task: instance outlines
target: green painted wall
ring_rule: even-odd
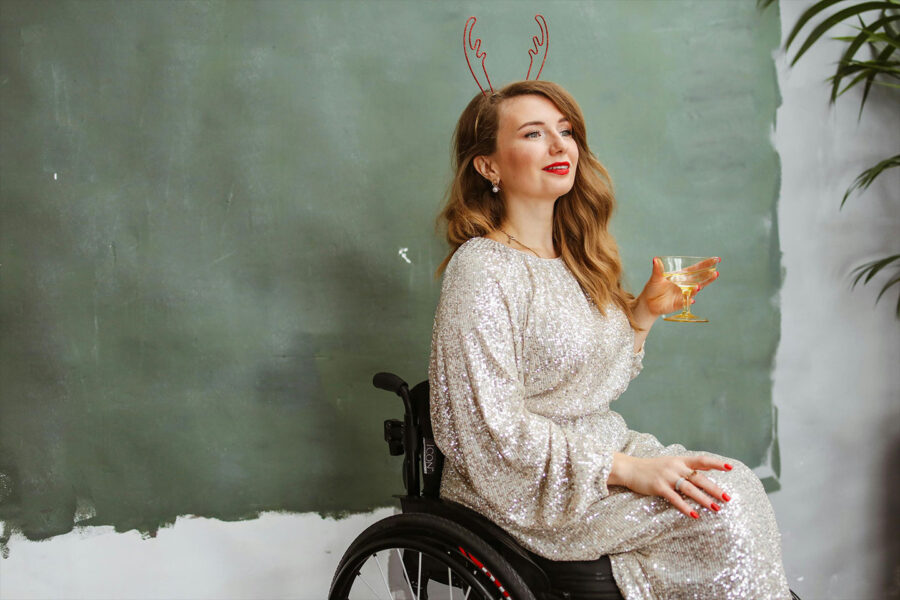
[[[770,372],[778,331],[779,254],[773,220],[779,170],[769,137],[778,100],[771,51],[779,44],[777,13],[757,13],[753,2],[328,2],[0,2],[0,308],[2,316],[0,377],[0,518],[11,531],[39,539],[92,523],[153,532],[182,513],[241,520],[267,510],[345,513],[387,504],[400,487],[399,466],[381,439],[381,420],[398,414],[399,401],[370,387],[371,373],[387,368],[415,382],[425,376],[433,310],[440,285],[432,276],[445,251],[432,226],[449,178],[449,139],[458,114],[476,91],[460,49],[463,23],[475,12],[494,84],[524,77],[534,12],[547,16],[552,44],[543,77],[565,85],[583,105],[594,151],[613,173],[621,206],[615,224],[631,286],[639,292],[654,254],[721,254],[722,280],[701,296],[695,308],[713,322],[705,327],[659,323],[650,338],[645,371],[616,406],[635,428],[762,465],[774,448]]]

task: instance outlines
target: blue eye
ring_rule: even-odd
[[[524,135],[525,138],[536,139],[544,133],[540,130],[535,130],[537,131],[532,131],[525,134]],[[573,133],[572,129],[565,129],[567,130],[559,131],[560,135],[565,136],[572,137]]]

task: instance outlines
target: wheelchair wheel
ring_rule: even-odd
[[[351,544],[340,561],[331,585],[329,600],[464,600],[535,600],[534,596],[505,559],[484,541],[454,522],[430,514],[400,514],[382,520],[369,527]]]

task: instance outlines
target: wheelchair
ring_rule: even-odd
[[[377,373],[372,382],[378,388],[396,393],[402,399],[405,411],[403,420],[388,419],[384,424],[384,436],[392,456],[403,456],[402,474],[406,494],[399,497],[402,512],[377,522],[365,530],[353,541],[339,562],[330,587],[329,600],[454,600],[578,600],[570,592],[554,587],[546,569],[539,564],[549,562],[529,552],[500,527],[473,510],[454,502],[440,499],[439,493],[444,457],[435,444],[430,417],[430,393],[427,379],[410,389],[405,381],[392,373]],[[609,556],[603,556],[593,564],[592,598],[607,600],[624,600],[614,580]],[[792,590],[792,598],[799,599]]]
[[[551,580],[539,563],[542,559],[530,553],[501,528],[478,513],[460,504],[438,498],[444,457],[435,444],[430,417],[430,393],[427,379],[410,389],[405,381],[392,373],[377,373],[372,382],[378,388],[396,393],[403,401],[405,411],[403,421],[391,419],[384,422],[384,436],[392,456],[403,456],[403,482],[407,494],[400,496],[401,513],[376,522],[355,539],[341,558],[331,584],[329,600],[413,599],[418,600],[564,600],[572,598],[566,591],[551,589]],[[614,582],[609,557],[601,557],[597,586],[603,599],[624,600]]]

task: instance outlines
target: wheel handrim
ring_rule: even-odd
[[[477,600],[510,597],[488,586],[478,579],[484,575],[471,561],[467,555],[458,550],[437,551],[432,547],[422,547],[407,542],[402,545],[380,544],[357,553],[357,559],[346,564],[340,577],[335,579],[345,582],[341,588],[333,590],[334,598],[353,600]],[[440,563],[443,571],[440,578],[434,578],[436,563]],[[428,575],[424,583],[423,574]],[[356,574],[350,579],[350,573]],[[423,565],[427,573],[423,573]]]

